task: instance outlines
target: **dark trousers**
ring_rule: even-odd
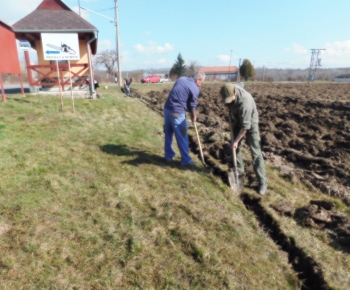
[[[246,132],[246,140],[251,152],[252,159],[254,171],[257,177],[259,184],[263,184],[266,183],[266,172],[262,153],[260,143],[260,136],[259,132],[258,125],[254,125],[251,129]],[[241,140],[238,147],[236,151],[237,163],[237,170],[242,173],[245,171],[242,157],[241,148],[241,144],[242,140]],[[234,136],[238,135],[240,130],[240,126],[234,126]]]

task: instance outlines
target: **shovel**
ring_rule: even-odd
[[[232,148],[233,158],[234,168],[228,171],[228,179],[230,186],[233,190],[234,192],[239,193],[240,193],[243,187],[243,185],[238,173],[237,166],[236,149],[234,148]],[[234,141],[233,127],[231,114],[230,113],[229,117],[231,133],[231,147]]]
[[[202,150],[201,144],[198,132],[196,122],[194,122],[194,126],[196,133],[198,141],[200,152],[202,162],[205,167],[206,167],[205,161],[204,160],[204,156]]]

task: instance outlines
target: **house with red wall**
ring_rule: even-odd
[[[201,67],[198,69],[206,74],[206,81],[235,81],[237,80],[238,68],[235,66],[217,66],[213,67]]]
[[[6,103],[6,97],[3,80],[2,73],[11,74],[16,74],[20,76],[22,92],[23,96],[24,94],[23,85],[18,54],[16,41],[15,34],[12,27],[8,24],[0,20],[0,83],[2,96],[2,100]]]

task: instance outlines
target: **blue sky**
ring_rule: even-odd
[[[299,68],[304,69],[310,67],[311,49],[327,49],[321,53],[321,63],[323,68],[350,67],[350,15],[350,0],[295,0],[291,1],[275,0],[218,0],[214,1],[202,0],[179,0],[175,1],[165,0],[118,0],[118,9],[121,63],[122,70],[143,69],[147,71],[159,68],[170,68],[180,52],[188,65],[192,60],[203,66],[238,65],[240,59],[249,59],[255,67],[278,68]],[[43,0],[0,0],[0,20],[13,24],[37,8]],[[81,9],[82,16],[99,29],[99,44],[98,51],[116,48],[116,32],[114,24],[108,19],[97,14]],[[81,6],[113,19],[115,18],[114,0],[80,0]],[[71,9],[78,12],[78,0],[63,0]]]

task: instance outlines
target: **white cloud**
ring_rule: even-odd
[[[163,53],[173,50],[173,46],[168,43],[165,43],[164,46],[157,46],[156,50],[158,54],[159,53]]]
[[[144,52],[146,49],[143,45],[139,44],[137,44],[133,47],[137,50],[136,51],[140,52]]]
[[[333,56],[338,56],[345,57],[350,55],[350,40],[345,40],[347,41],[337,41],[333,43],[326,43],[325,49],[327,50],[323,53],[326,55]]]
[[[319,59],[321,59],[321,65],[326,68],[335,67],[346,67],[350,66],[350,40],[346,40],[342,41],[328,42],[322,47],[319,49],[326,49],[320,51]],[[301,55],[305,55],[302,60],[307,65],[310,61],[311,53],[310,49],[306,49],[306,48],[299,44],[293,43],[291,47],[285,49],[286,53],[287,52],[293,53]],[[300,63],[301,59],[297,61]],[[294,62],[290,62],[291,64]]]
[[[0,0],[0,6],[6,6],[6,9],[0,9],[0,19],[5,22],[12,25],[33,11],[41,4],[42,0],[29,0],[25,1],[21,0],[14,0],[10,1]]]
[[[158,59],[157,62],[157,63],[161,65],[165,65],[169,64],[169,61],[166,59],[164,58],[160,58],[162,59]]]
[[[158,45],[152,41],[149,41],[147,45],[138,44],[134,45],[134,47],[137,52],[142,53],[148,55],[159,54],[163,54],[167,52],[171,51],[174,49],[172,45],[168,43],[166,43],[162,46]]]
[[[218,55],[218,57],[217,57],[220,62],[225,63],[229,63],[230,61],[230,56],[228,55]]]
[[[6,9],[0,9],[0,19],[5,22],[11,25],[15,23],[35,10],[44,0],[13,0],[9,1],[5,0],[0,0],[0,6],[6,5]],[[68,2],[73,2],[71,1],[62,1],[67,5],[74,11],[79,15],[79,7],[77,6],[70,6]],[[85,11],[81,9],[81,16],[85,19],[89,19],[89,14]],[[81,0],[81,7],[83,2],[97,2],[97,0]],[[77,3],[75,0],[74,3],[76,5]]]
[[[285,48],[285,51],[290,52],[297,54],[304,54],[308,53],[308,50],[301,45],[299,44],[293,43],[291,47]]]
[[[331,43],[326,43],[325,47],[323,47],[327,50],[322,51],[320,58],[322,59],[322,65],[329,67],[345,67],[350,66],[350,40],[346,40],[344,41],[338,41]]]

